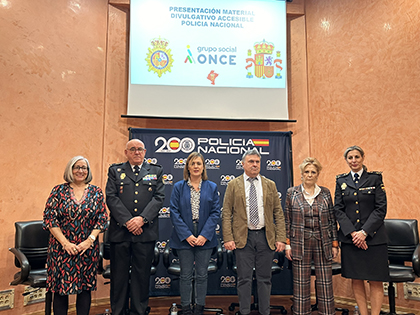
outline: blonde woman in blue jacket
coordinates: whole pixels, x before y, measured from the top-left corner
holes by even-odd
[[[179,257],[181,271],[180,278],[180,291],[182,311],[184,315],[192,315],[192,310],[191,305],[195,303],[194,315],[202,314],[203,312],[207,290],[208,267],[212,249],[217,246],[216,230],[216,226],[220,217],[220,206],[218,192],[216,184],[208,180],[205,167],[204,158],[200,153],[194,152],[188,156],[184,170],[184,179],[176,183],[172,192],[170,203],[170,216],[173,226],[173,231],[170,240],[170,244],[171,248],[176,249]],[[196,301],[191,301],[192,283],[195,269]]]

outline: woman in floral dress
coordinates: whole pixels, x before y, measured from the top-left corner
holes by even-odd
[[[47,291],[54,293],[53,310],[55,315],[67,315],[70,294],[77,294],[76,307],[77,315],[89,315],[91,300],[91,291],[96,290],[96,277],[99,255],[99,247],[97,237],[100,232],[106,229],[108,217],[106,210],[102,191],[99,187],[88,184],[92,180],[92,176],[88,160],[81,156],[76,156],[69,161],[64,172],[64,180],[67,182],[54,187],[47,201],[44,213],[44,228],[50,231],[47,265],[48,270],[47,285]]]

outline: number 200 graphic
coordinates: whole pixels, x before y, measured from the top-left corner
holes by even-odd
[[[195,143],[193,139],[187,137],[182,139],[182,140],[176,137],[172,137],[167,140],[163,137],[161,136],[155,139],[155,146],[159,146],[157,150],[154,152],[159,153],[176,153],[180,151],[184,152],[185,153],[191,153],[195,148]]]

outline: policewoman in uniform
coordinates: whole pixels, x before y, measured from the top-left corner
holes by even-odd
[[[382,282],[389,282],[389,277],[387,247],[387,237],[384,222],[387,210],[386,195],[381,172],[368,172],[364,164],[364,151],[358,146],[351,146],[345,150],[344,157],[351,171],[336,177],[335,203],[334,210],[336,218],[340,226],[338,236],[341,246],[342,277],[352,279],[352,286],[354,295],[360,310],[361,315],[368,315],[367,301],[364,280],[369,281],[370,288],[371,310],[371,315],[378,315],[382,306],[383,294]]]
[[[159,165],[147,163],[144,159],[146,153],[146,149],[143,142],[137,139],[132,139],[126,145],[125,154],[128,160],[126,163],[114,164],[110,166],[108,173],[108,179],[106,187],[106,201],[111,217],[109,230],[111,273],[111,306],[113,315],[124,315],[128,307],[130,314],[144,315],[148,305],[150,272],[155,242],[158,238],[158,214],[163,204],[164,198],[164,185],[162,180],[163,168]]]

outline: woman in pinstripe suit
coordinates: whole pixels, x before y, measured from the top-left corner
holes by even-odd
[[[316,158],[307,157],[300,166],[302,184],[288,189],[286,198],[285,211],[285,217],[287,238],[286,257],[292,261],[293,270],[294,298],[293,310],[295,314],[311,314],[310,288],[311,266],[313,261],[315,268],[319,307],[319,313],[324,314],[335,314],[335,309],[332,282],[332,275],[331,262],[338,254],[337,228],[330,191],[326,188],[316,184],[322,166]]]

